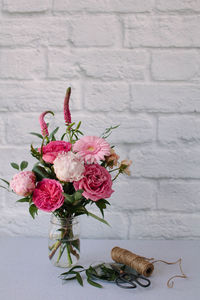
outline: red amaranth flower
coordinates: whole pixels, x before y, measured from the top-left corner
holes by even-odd
[[[66,93],[64,101],[64,118],[67,125],[69,125],[71,122],[71,115],[69,107],[69,103],[71,92],[71,87],[69,87],[66,92]]]
[[[40,125],[42,134],[44,137],[49,135],[48,128],[46,122],[45,123],[44,118],[47,113],[51,113],[53,115],[55,114],[51,111],[46,111],[42,113],[39,118]]]

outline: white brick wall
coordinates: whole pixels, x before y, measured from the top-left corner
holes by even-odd
[[[116,145],[116,149],[122,158],[127,157],[133,160],[132,174],[130,178],[121,178],[114,187],[116,191],[111,200],[112,205],[106,213],[106,219],[112,224],[111,229],[85,216],[81,221],[82,237],[103,238],[200,238],[200,56],[200,0],[194,0],[76,0],[29,0],[0,0],[0,176],[9,179],[14,173],[9,164],[10,160],[19,162],[23,159],[34,161],[29,154],[29,142],[37,143],[37,139],[27,133],[39,130],[38,117],[41,112],[47,109],[56,111],[56,120],[51,118],[53,125],[59,124],[63,127],[63,100],[66,88],[72,86],[71,108],[73,121],[83,120],[82,128],[87,135],[100,134],[106,126],[120,124],[120,128],[113,132],[109,140]],[[15,203],[16,197],[0,189],[0,235],[18,235],[47,236],[49,215],[41,212],[35,222],[27,213],[26,205]]]

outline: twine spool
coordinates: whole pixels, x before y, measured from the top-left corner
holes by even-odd
[[[149,262],[147,258],[139,256],[125,249],[123,249],[119,247],[114,247],[111,251],[111,256],[112,258],[115,262],[124,264],[134,269],[140,274],[141,274],[146,277],[149,277],[152,273],[154,269],[154,265],[150,262]]]

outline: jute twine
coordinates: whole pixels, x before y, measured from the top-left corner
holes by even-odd
[[[162,260],[154,260],[154,258],[148,258],[141,256],[140,256],[125,249],[123,249],[119,247],[114,247],[111,251],[111,256],[112,258],[115,262],[124,264],[134,269],[140,274],[141,274],[146,277],[149,277],[152,273],[154,269],[154,265],[153,264],[157,262],[161,262],[166,264],[171,265],[179,263],[179,266],[181,274],[172,276],[167,282],[167,286],[172,289],[174,285],[174,281],[171,281],[175,278],[188,278],[185,274],[182,269],[182,260],[180,257],[177,261],[173,262],[169,262]]]
[[[154,269],[154,267],[152,263],[147,260],[146,259],[146,258],[135,254],[125,249],[120,248],[118,247],[114,247],[111,251],[111,256],[114,261],[120,263],[124,264],[134,269],[140,274],[144,275],[145,277],[149,277],[152,273]]]

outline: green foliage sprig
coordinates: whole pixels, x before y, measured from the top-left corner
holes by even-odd
[[[89,268],[84,268],[84,267],[80,265],[72,267],[70,270],[61,274],[60,277],[63,281],[77,280],[78,283],[82,286],[83,286],[83,279],[81,275],[84,271],[87,279],[87,282],[93,286],[98,288],[102,288],[103,286],[95,281],[94,280],[94,279],[98,279],[108,281],[110,282],[115,280],[117,277],[117,272],[111,268],[107,267],[105,263],[103,263],[95,267],[90,266]],[[97,268],[100,269],[100,273],[97,272]]]

